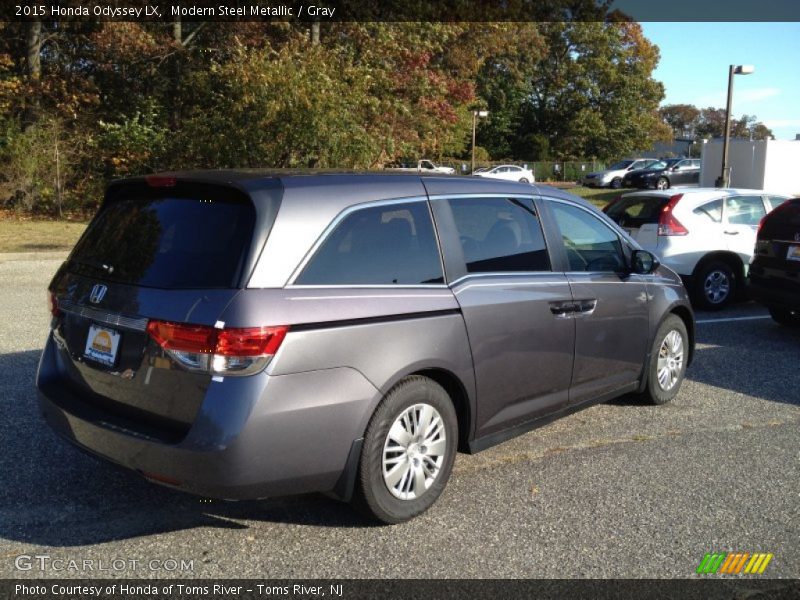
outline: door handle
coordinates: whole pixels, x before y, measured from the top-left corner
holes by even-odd
[[[597,299],[585,299],[572,302],[556,302],[550,303],[550,310],[555,316],[562,317],[566,317],[572,314],[590,314],[595,310],[597,303]]]
[[[574,312],[575,312],[576,308],[575,304],[570,302],[554,302],[550,304],[550,310],[555,316],[560,317],[565,317]]]
[[[725,230],[724,233],[727,235],[739,235],[740,232],[738,231],[729,231]]]

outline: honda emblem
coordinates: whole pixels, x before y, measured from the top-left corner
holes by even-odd
[[[95,284],[92,289],[89,298],[90,302],[97,304],[101,302],[105,296],[107,290],[107,286],[102,284]]]

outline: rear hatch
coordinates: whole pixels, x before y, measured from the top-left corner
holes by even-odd
[[[628,197],[620,197],[605,207],[604,212],[621,227],[628,232],[630,236],[645,248],[653,248],[657,247],[658,237],[659,221],[665,208],[671,199],[667,196],[647,195]]]
[[[141,430],[158,431],[167,437],[180,438],[193,422],[212,377],[208,371],[185,368],[148,333],[148,323],[159,321],[213,327],[221,313],[241,288],[252,264],[257,211],[249,196],[233,187],[160,178],[115,185],[110,189],[105,202],[64,265],[55,276],[50,288],[58,308],[53,335],[59,348],[58,385],[68,387],[74,395],[104,413],[139,425]]]
[[[800,199],[796,199],[784,203],[766,216],[763,220],[758,233],[755,252],[754,273],[763,276],[762,285],[775,284],[785,290],[800,293]]]

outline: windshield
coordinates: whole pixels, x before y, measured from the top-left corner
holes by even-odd
[[[620,170],[625,169],[630,166],[633,162],[632,160],[623,160],[625,161],[620,161],[611,165],[608,169],[609,170]]]
[[[235,191],[220,187],[183,184],[173,188],[153,188],[135,184],[123,189],[105,203],[77,245],[70,259],[72,270],[91,276],[101,276],[106,280],[164,289],[227,288],[236,286],[246,250],[251,238],[256,211],[249,200]]]

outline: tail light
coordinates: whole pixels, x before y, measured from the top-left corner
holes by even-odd
[[[683,196],[683,194],[678,194],[670,197],[667,203],[662,209],[658,223],[658,230],[657,234],[660,236],[683,236],[688,234],[689,232],[678,219],[674,216],[672,211],[679,201]]]
[[[151,338],[163,348],[172,357],[189,370],[207,372],[216,375],[230,375],[241,376],[255,374],[264,369],[279,348],[288,330],[288,326],[217,329],[213,327],[152,320],[148,323],[147,331]]]
[[[53,292],[48,291],[48,310],[52,317],[59,317],[60,311],[58,304],[58,300],[56,296]]]
[[[156,175],[146,175],[145,180],[146,184],[150,187],[158,188],[171,187],[175,187],[177,183],[177,179],[173,177],[160,176]]]
[[[757,236],[761,231],[769,213],[766,213],[760,220],[757,229]]]

